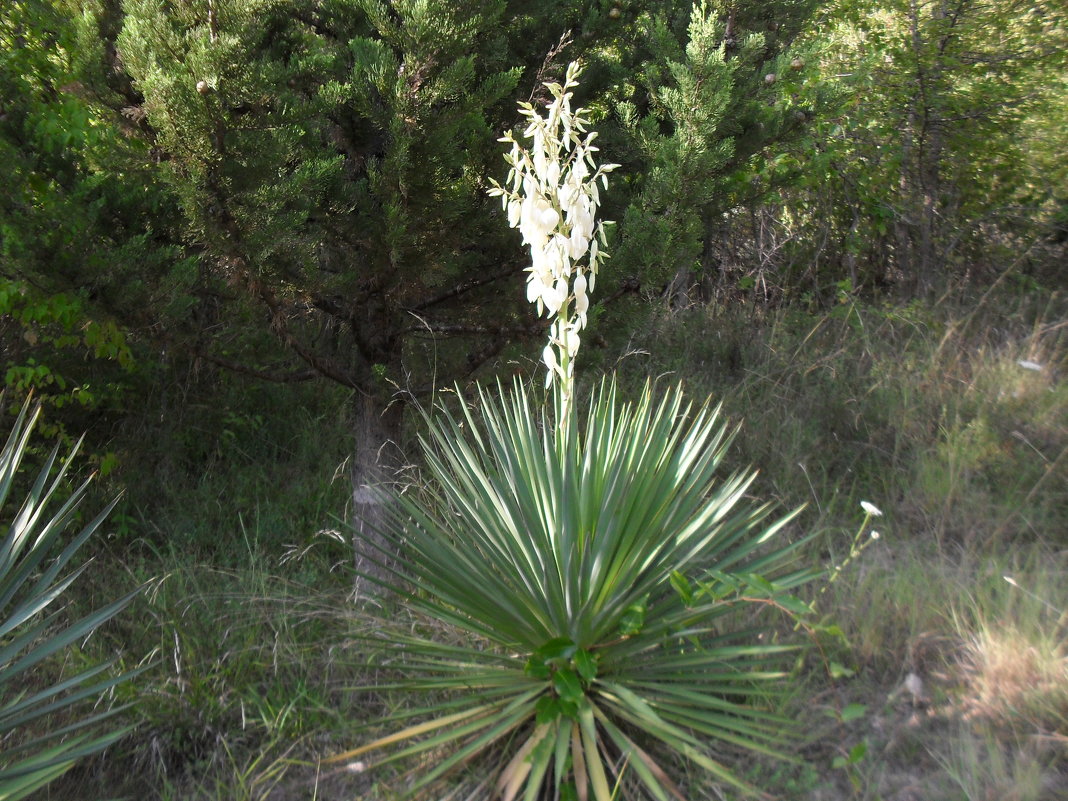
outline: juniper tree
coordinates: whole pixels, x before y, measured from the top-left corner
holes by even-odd
[[[972,272],[992,247],[1023,233],[1041,216],[1038,208],[1055,188],[1042,185],[1047,177],[1032,169],[1033,154],[1024,142],[1035,128],[1033,115],[1043,116],[1062,97],[1057,84],[1068,65],[1068,12],[1063,3],[1009,1],[993,3],[970,0],[882,0],[843,3],[856,32],[867,41],[868,56],[856,71],[868,90],[858,92],[858,110],[849,133],[857,149],[847,170],[854,175],[862,170],[874,175],[868,194],[879,194],[892,219],[887,276],[914,291],[930,291],[955,269]],[[872,139],[881,153],[870,153]]]
[[[787,0],[745,4],[727,0],[703,0],[685,7],[688,13],[651,10],[639,19],[648,48],[635,66],[633,80],[617,107],[620,118],[630,132],[642,167],[636,178],[636,188],[619,228],[621,239],[616,258],[623,268],[645,276],[646,281],[669,286],[670,293],[685,292],[698,277],[722,278],[726,272],[720,241],[739,212],[760,207],[778,185],[795,177],[801,165],[785,165],[784,148],[801,137],[812,118],[826,104],[825,92],[810,80],[809,46],[799,40],[817,5],[809,0]]]
[[[488,159],[497,165],[497,136],[517,122],[512,95],[526,69],[526,93],[565,62],[546,58],[568,26],[606,21],[571,0],[551,0],[510,10],[502,0],[472,3],[280,0],[22,0],[5,8],[5,32],[23,39],[32,15],[41,35],[4,53],[3,164],[32,198],[14,193],[2,210],[8,269],[57,300],[64,284],[94,286],[90,304],[113,290],[119,311],[145,342],[260,379],[290,381],[324,377],[355,390],[357,427],[353,476],[358,517],[371,515],[380,462],[395,461],[403,401],[487,363],[513,337],[542,332],[542,326],[500,282],[520,283],[525,261],[494,218],[494,204],[485,194]],[[109,151],[60,144],[51,148],[51,139],[77,139],[79,132],[109,138]],[[23,107],[43,108],[37,119],[22,113]],[[63,68],[52,50],[58,37]]]
[[[494,46],[503,4],[492,0],[460,7],[450,2],[277,2],[273,0],[189,0],[165,4],[152,0],[128,0],[116,47],[138,93],[166,178],[183,206],[186,246],[200,251],[201,268],[219,296],[262,316],[284,351],[282,362],[251,362],[241,348],[244,331],[232,328],[228,337],[194,344],[202,358],[269,379],[325,377],[354,390],[357,398],[353,497],[358,519],[372,519],[381,466],[395,460],[402,405],[396,396],[428,388],[433,376],[412,373],[419,340],[470,334],[476,343],[464,356],[470,369],[500,349],[508,328],[524,324],[507,313],[485,313],[496,282],[521,271],[522,263],[499,261],[483,195],[479,153],[495,140],[486,112],[514,90],[520,71],[494,69],[478,59],[480,44]]]

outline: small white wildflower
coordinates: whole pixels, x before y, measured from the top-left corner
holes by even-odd
[[[873,504],[867,501],[861,501],[861,506],[865,513],[873,517],[879,517],[883,515],[883,512]]]
[[[1032,371],[1043,371],[1043,365],[1029,360],[1018,360],[1017,363],[1021,368]]]
[[[870,532],[870,536],[872,540],[876,540],[880,539],[880,532],[876,531],[877,530],[873,530]]]

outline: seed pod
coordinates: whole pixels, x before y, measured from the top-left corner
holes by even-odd
[[[765,83],[770,86],[775,83],[777,79],[777,75],[774,73],[767,73],[764,78]]]
[[[615,20],[621,18],[621,9],[617,6],[613,6],[608,13],[608,18]]]
[[[196,89],[199,94],[203,95],[207,95],[211,90],[211,88],[207,82],[201,79],[196,85]]]
[[[794,57],[790,64],[791,69],[796,70],[794,71],[801,70],[804,66],[804,62],[799,58]]]

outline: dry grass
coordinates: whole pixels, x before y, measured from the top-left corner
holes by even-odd
[[[1068,647],[1055,630],[1046,632],[1025,632],[1011,624],[986,626],[971,636],[964,648],[958,664],[963,685],[958,703],[965,719],[980,719],[1013,729],[1028,728],[1040,736],[1068,737]]]

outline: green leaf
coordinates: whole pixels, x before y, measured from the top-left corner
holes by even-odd
[[[839,769],[849,767],[858,763],[867,755],[867,743],[862,741],[851,748],[847,756],[836,756],[832,762],[832,768]]]
[[[544,660],[538,659],[532,656],[526,662],[524,666],[524,674],[529,677],[535,679],[549,679],[551,674],[551,670],[548,664]]]
[[[844,724],[863,717],[867,711],[867,705],[856,703],[852,703],[843,708],[840,714],[840,719]]]
[[[683,574],[676,570],[671,573],[670,579],[671,585],[679,595],[685,605],[690,606],[693,599],[693,592],[691,584]]]
[[[555,661],[560,661],[570,659],[578,648],[571,639],[565,637],[561,637],[550,640],[534,651],[531,658],[542,661],[544,663],[549,664]]]
[[[835,624],[829,625],[818,625],[814,628],[819,631],[826,634],[831,637],[839,640],[846,641],[846,638],[844,632],[841,627]]]
[[[749,589],[755,590],[755,594],[759,596],[770,597],[774,596],[778,591],[773,584],[757,574],[747,574],[743,577],[749,586]]]
[[[579,699],[559,699],[559,707],[561,716],[570,720],[574,721],[578,720],[579,712],[581,707]]]
[[[593,682],[597,675],[597,661],[595,656],[585,649],[580,649],[576,651],[573,661],[578,674],[587,686]]]
[[[836,661],[831,661],[828,669],[831,677],[835,679],[846,678],[854,676],[855,672]]]
[[[541,696],[535,706],[535,715],[536,723],[540,725],[550,723],[561,716],[561,706],[558,698],[549,694]]]
[[[584,696],[584,691],[581,683],[576,673],[569,669],[562,669],[556,671],[553,677],[552,684],[559,698],[563,701],[576,702]]]
[[[791,613],[798,616],[806,616],[813,613],[813,609],[811,604],[805,602],[795,596],[789,595],[780,595],[775,599],[781,606]]]
[[[715,583],[700,581],[700,587],[713,599],[722,599],[741,592],[744,585],[740,578],[723,572],[719,570],[712,569],[707,571],[707,575],[715,581]]]
[[[639,600],[628,605],[620,618],[619,627],[619,632],[623,637],[632,636],[638,634],[644,626],[649,595],[647,594]]]

